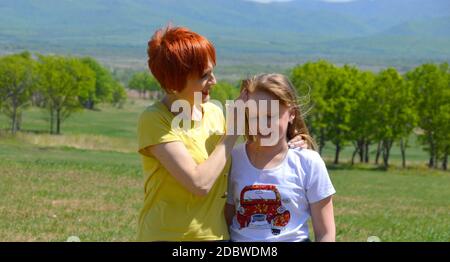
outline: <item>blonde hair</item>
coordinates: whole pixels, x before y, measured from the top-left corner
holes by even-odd
[[[292,84],[286,76],[279,74],[271,73],[273,74],[262,74],[243,80],[241,86],[241,93],[245,88],[250,93],[258,91],[264,91],[272,95],[278,99],[280,103],[294,110],[295,117],[292,123],[289,122],[286,136],[289,141],[296,136],[299,135],[306,141],[309,149],[317,150],[317,145],[310,135],[301,112],[296,91]],[[246,119],[246,139],[253,142],[253,137],[249,135],[248,128],[248,119]]]

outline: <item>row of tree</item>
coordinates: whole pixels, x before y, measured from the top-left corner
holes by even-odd
[[[443,169],[447,169],[448,157],[450,146],[450,69],[448,64],[423,64],[402,75],[394,68],[388,68],[377,73],[362,71],[354,66],[346,65],[339,67],[323,60],[297,66],[291,70],[290,77],[300,96],[300,104],[310,131],[318,143],[320,154],[327,142],[331,142],[335,148],[334,163],[338,164],[341,151],[346,145],[353,145],[352,165],[358,155],[360,162],[369,162],[369,148],[376,145],[376,156],[374,161],[377,165],[381,157],[384,167],[388,168],[391,148],[397,142],[401,148],[402,164],[406,166],[406,150],[413,129],[430,155],[429,166],[436,168],[441,161]],[[81,58],[37,55],[34,59],[29,52],[0,57],[0,108],[11,120],[11,130],[14,134],[20,127],[23,109],[32,104],[47,109],[49,113],[50,133],[60,134],[62,121],[72,113],[83,108],[94,109],[98,103],[108,102],[120,107],[126,98],[125,88],[115,80],[109,71],[92,58]],[[157,82],[148,72],[136,72],[129,76],[128,88],[138,91],[141,97],[157,99],[163,94]],[[212,89],[211,98],[224,102],[236,98],[240,88],[226,82],[220,82]]]
[[[149,73],[144,71],[145,72],[129,72],[127,88],[131,90],[138,92],[140,98],[157,99],[161,98],[164,93],[163,92],[157,80]],[[211,91],[211,98],[220,101],[224,104],[226,100],[232,100],[236,98],[239,94],[239,88],[229,83],[224,81],[219,81]]]
[[[158,99],[163,94],[158,82],[157,81],[150,73],[146,72],[136,72],[131,75],[131,76],[128,82],[127,86],[129,89],[137,91],[139,93],[139,97],[144,98],[154,99]],[[148,96],[146,95],[149,94]]]
[[[429,167],[438,167],[438,163],[442,162],[442,168],[447,170],[448,155],[450,148],[450,71],[448,63],[438,64],[423,64],[402,75],[393,68],[388,68],[377,73],[362,71],[353,66],[347,65],[338,67],[326,61],[318,61],[296,66],[291,72],[291,79],[302,99],[302,103],[306,105],[303,109],[309,129],[317,141],[321,152],[326,142],[331,142],[335,148],[334,163],[338,163],[341,150],[345,145],[353,144],[354,148],[352,164],[358,154],[360,162],[369,162],[369,148],[373,145],[377,146],[375,161],[377,165],[381,156],[384,167],[388,167],[391,148],[394,143],[398,143],[401,149],[403,168],[407,159],[405,152],[408,145],[408,140],[414,129],[419,135],[419,140],[430,154]]]
[[[379,164],[381,158],[384,168],[388,167],[392,148],[395,142],[401,147],[402,167],[406,167],[406,151],[413,130],[418,136],[419,141],[430,154],[429,167],[437,168],[440,161],[443,169],[447,169],[448,157],[450,146],[450,72],[448,64],[423,64],[402,75],[394,68],[388,68],[376,73],[369,71],[362,71],[354,66],[346,65],[339,67],[324,60],[298,65],[291,70],[290,77],[299,94],[303,113],[310,131],[318,143],[320,154],[328,141],[335,146],[334,163],[338,164],[341,151],[345,146],[353,145],[354,149],[351,161],[353,165],[357,156],[360,162],[369,163],[370,146],[376,146],[375,164]],[[149,98],[157,99],[162,93],[156,80],[146,72],[139,72],[132,75],[128,84],[128,88],[136,90],[146,98],[146,92],[159,94]],[[239,86],[221,81],[212,89],[211,98],[223,102],[235,99],[239,93]]]
[[[123,86],[113,78],[109,70],[100,65],[97,61],[90,57],[80,58],[51,55],[47,56],[38,54],[34,57],[28,52],[0,57],[0,110],[11,119],[11,131],[14,135],[20,129],[23,110],[31,105],[39,106],[49,111],[49,129],[52,134],[61,132],[61,123],[74,112],[84,108],[93,110],[98,103],[107,102],[119,107],[123,105],[126,98],[126,92]]]

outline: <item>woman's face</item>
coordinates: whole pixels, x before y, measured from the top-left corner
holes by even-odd
[[[269,93],[262,91],[257,91],[255,92],[249,93],[249,101],[252,100],[256,102],[257,107],[257,111],[252,113],[249,109],[248,115],[250,134],[257,134],[254,136],[254,141],[261,146],[273,146],[282,142],[287,142],[286,137],[289,121],[293,120],[294,115],[290,109]],[[273,101],[278,101],[278,105],[271,103]],[[267,101],[263,103],[260,101]],[[257,130],[254,130],[255,126]]]
[[[210,93],[212,86],[216,84],[216,79],[213,73],[214,66],[210,60],[206,68],[199,78],[196,74],[189,76],[185,87],[182,91],[177,94],[178,99],[183,99],[188,101],[191,105],[194,104],[194,93],[196,92],[201,93],[201,103],[204,103],[208,101],[210,97]]]

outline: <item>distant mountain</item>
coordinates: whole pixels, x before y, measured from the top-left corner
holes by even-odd
[[[360,0],[343,3],[335,3],[317,0],[297,0],[264,4],[251,1],[237,0],[0,0],[0,48],[5,52],[23,49],[29,49],[44,52],[55,52],[87,54],[103,57],[145,57],[146,44],[153,31],[171,21],[174,25],[183,25],[203,34],[214,42],[221,58],[231,60],[238,57],[244,63],[284,61],[298,62],[303,59],[329,58],[337,62],[350,62],[366,64],[387,64],[400,61],[404,63],[414,63],[427,60],[448,61],[450,57],[450,0]]]

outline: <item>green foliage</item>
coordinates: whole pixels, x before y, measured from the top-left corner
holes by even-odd
[[[154,77],[148,73],[146,72],[138,72],[134,74],[133,75],[128,83],[128,88],[138,91],[140,95],[145,97],[147,92],[156,92],[161,90],[158,83]]]
[[[382,142],[384,166],[388,167],[388,158],[392,145],[395,141],[408,136],[416,125],[416,113],[413,107],[413,98],[412,91],[409,85],[406,84],[402,76],[393,68],[389,68],[381,71],[377,76],[375,80],[374,98],[378,106],[374,108],[375,112],[375,117],[377,121],[377,128],[374,129],[377,139]]]
[[[95,90],[93,90],[89,93],[87,98],[85,97],[80,97],[81,102],[86,108],[90,109],[94,109],[95,105],[101,102],[109,102],[115,104],[120,104],[120,101],[123,100],[125,92],[124,90],[120,90],[121,86],[113,77],[109,70],[105,68],[101,65],[94,59],[90,57],[85,57],[80,60],[95,72]]]
[[[396,142],[400,144],[403,163],[405,167],[405,151],[408,146],[408,139],[414,130],[422,134],[419,139],[430,153],[429,167],[437,167],[438,161],[442,161],[442,167],[446,170],[450,141],[449,135],[450,111],[450,76],[448,64],[424,64],[405,74],[407,81],[393,68],[382,70],[377,74],[360,70],[354,66],[346,65],[338,67],[326,60],[319,60],[294,67],[290,72],[290,78],[298,92],[301,111],[305,118],[308,129],[319,145],[319,153],[330,141],[335,147],[335,163],[339,163],[339,155],[346,145],[353,144],[352,165],[356,154],[360,154],[360,162],[369,162],[369,146],[378,142],[375,164],[379,157],[382,152],[384,165],[387,169],[391,149]],[[161,90],[156,80],[148,72],[116,71],[112,74],[95,60],[87,57],[81,59],[70,57],[38,55],[38,62],[27,52],[0,58],[0,108],[12,120],[11,129],[14,132],[20,128],[23,109],[31,103],[48,109],[50,124],[50,133],[60,133],[60,123],[73,112],[86,108],[93,108],[94,104],[108,102],[119,108],[124,104],[127,94],[117,78],[129,79],[128,87],[137,91],[145,98],[148,91],[153,99],[158,98]],[[221,80],[211,91],[211,98],[224,104],[226,100],[233,100],[239,95],[239,88]]]
[[[338,163],[340,150],[351,137],[353,113],[357,105],[357,101],[356,97],[358,93],[356,88],[358,80],[360,74],[357,68],[346,65],[342,68],[335,67],[334,65],[324,60],[316,62],[310,62],[294,68],[291,73],[291,79],[301,97],[306,95],[310,110],[305,108],[302,110],[307,112],[306,117],[306,121],[311,132],[319,141],[319,153],[324,146],[326,141],[330,141],[336,146],[335,163]]]
[[[430,156],[429,167],[437,167],[437,162],[439,158],[443,158],[445,165],[447,160],[450,144],[450,75],[450,70],[447,62],[439,65],[433,64],[424,64],[407,73],[406,76],[413,89],[414,100],[419,121],[419,127],[423,130],[424,134],[420,138],[423,144],[427,145],[426,150],[430,151]]]
[[[232,100],[236,99],[239,95],[239,88],[234,86],[227,82],[221,81],[216,84],[212,89],[210,95],[211,99],[217,100],[220,101],[223,106],[225,106],[226,99],[227,100]]]
[[[324,95],[325,102],[327,105],[324,111],[324,121],[328,124],[326,133],[332,143],[336,145],[336,154],[335,163],[338,164],[339,152],[342,146],[350,139],[349,135],[352,113],[356,104],[354,83],[358,76],[358,72],[356,68],[346,65],[342,68],[336,70],[334,75],[329,80]]]
[[[370,72],[363,72],[353,66],[345,65],[340,68],[333,65],[326,61],[321,60],[316,62],[310,62],[294,68],[291,72],[291,78],[300,95],[308,93],[309,106],[310,110],[306,109],[306,121],[314,137],[319,140],[319,153],[327,141],[332,142],[335,146],[335,163],[339,163],[339,154],[343,146],[348,142],[352,142],[355,148],[353,155],[352,162],[356,154],[360,153],[360,161],[368,162],[369,146],[374,142],[383,141],[382,145],[385,167],[388,167],[389,152],[394,142],[400,140],[406,148],[407,139],[416,125],[416,110],[413,105],[413,96],[411,86],[407,84],[396,70],[391,68],[381,71],[377,76]]]
[[[80,110],[84,107],[92,110],[97,103],[108,102],[118,107],[122,107],[127,97],[124,87],[115,79],[109,71],[92,58],[86,57],[81,59],[61,56],[45,56],[37,54],[38,61],[34,60],[29,51],[17,54],[6,56],[0,58],[0,108],[11,120],[11,130],[13,134],[20,129],[23,109],[32,104],[47,108],[50,115],[50,133],[60,133],[60,123],[73,112]]]
[[[78,59],[69,57],[53,56],[41,56],[39,58],[39,78],[38,83],[40,93],[44,99],[44,106],[49,110],[50,116],[50,133],[60,133],[60,125],[63,120],[70,116],[70,114],[83,108],[79,100],[88,99],[90,94],[95,93],[95,72],[88,66]],[[54,128],[54,120],[56,120],[56,132]]]
[[[309,130],[319,143],[319,152],[321,152],[326,140],[326,129],[329,123],[325,122],[324,113],[327,109],[328,105],[326,102],[324,94],[326,93],[328,83],[335,73],[337,69],[334,65],[324,60],[320,60],[317,62],[309,62],[302,65],[294,67],[291,73],[291,81],[296,87],[299,95],[302,99],[299,101],[302,107],[302,113],[305,114],[305,120]]]
[[[114,82],[112,85],[112,97],[111,101],[112,105],[113,105],[119,108],[122,108],[127,98],[127,94],[126,91],[122,85],[123,84],[117,83],[119,82]]]
[[[14,134],[20,128],[22,112],[30,103],[31,96],[34,88],[35,68],[35,63],[28,52],[25,52],[20,54],[11,55],[0,58],[0,105],[1,111],[7,115],[11,120],[11,132]]]

